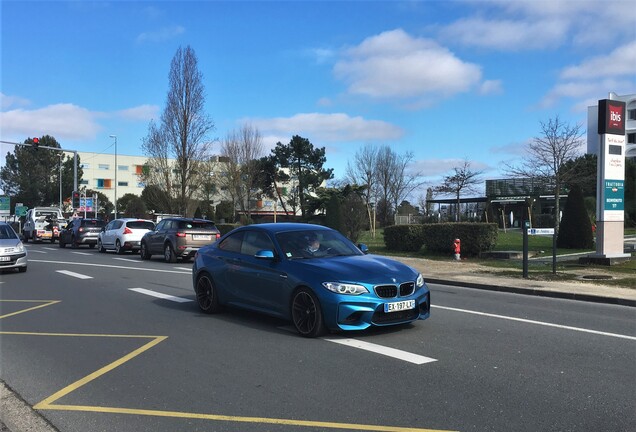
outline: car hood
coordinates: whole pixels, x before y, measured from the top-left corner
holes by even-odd
[[[21,241],[18,239],[0,239],[0,248],[4,249],[5,248],[17,248]]]
[[[402,263],[385,257],[373,255],[356,255],[354,256],[319,258],[294,261],[302,272],[307,271],[326,281],[356,282],[374,284],[382,284],[401,283],[409,281],[415,281],[419,273],[409,266]]]

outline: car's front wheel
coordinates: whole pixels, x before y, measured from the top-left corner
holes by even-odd
[[[198,305],[203,312],[209,314],[220,312],[220,307],[216,288],[209,275],[206,273],[198,277],[196,282],[195,289],[196,296]]]
[[[311,290],[303,287],[299,289],[294,293],[291,304],[291,315],[294,326],[301,336],[310,338],[317,337],[323,334],[326,330],[319,301]]]
[[[106,250],[103,246],[101,239],[98,239],[97,245],[98,249],[98,252],[103,253],[107,252],[106,251]]]

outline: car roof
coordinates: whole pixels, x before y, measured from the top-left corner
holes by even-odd
[[[258,229],[266,231],[272,233],[276,234],[282,232],[296,231],[317,230],[332,231],[332,229],[321,225],[312,224],[304,223],[284,222],[282,223],[269,223],[250,225],[244,226],[236,229],[246,230],[244,229]]]
[[[186,221],[193,221],[202,222],[215,223],[214,221],[205,219],[197,218],[176,217],[175,217],[171,217],[167,218],[164,218],[160,220],[167,220]]]

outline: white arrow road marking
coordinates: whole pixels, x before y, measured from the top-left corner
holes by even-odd
[[[438,361],[435,359],[431,358],[384,346],[353,339],[345,338],[325,338],[324,340],[364,350],[395,358],[401,360],[420,365],[423,364]]]
[[[93,277],[77,273],[65,270],[57,270],[56,272],[70,276],[80,279],[92,279]]]
[[[451,311],[471,314],[514,321],[531,324],[557,328],[562,329],[581,332],[594,334],[598,335],[632,340],[636,340],[636,337],[627,335],[611,333],[576,327],[569,326],[520,318],[513,317],[494,314],[468,310],[436,305],[431,305],[432,308],[437,308]]]
[[[189,302],[193,301],[190,299],[185,298],[168,295],[153,291],[142,288],[130,288],[129,290],[154,297],[172,301],[182,303]]]
[[[131,262],[139,263],[139,260],[132,259],[128,258],[114,258],[112,259],[117,260]]]
[[[87,256],[92,255],[94,254],[83,252],[72,252],[72,253],[80,255],[85,255]]]

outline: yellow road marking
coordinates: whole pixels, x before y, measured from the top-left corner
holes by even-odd
[[[330,422],[257,417],[249,417],[169,411],[81,405],[56,405],[54,402],[75,391],[81,387],[102,376],[155,346],[169,337],[165,336],[133,335],[99,334],[59,333],[47,333],[4,331],[0,331],[1,335],[45,336],[52,337],[97,337],[120,338],[148,338],[153,339],[132,352],[67,386],[32,407],[38,410],[54,410],[136,415],[220,421],[261,424],[274,424],[301,427],[382,432],[452,432],[443,430],[405,427]],[[52,300],[0,300],[0,301],[23,302],[47,302],[44,304],[2,316],[0,319],[48,306],[60,302]]]
[[[46,303],[40,305],[18,311],[0,316],[0,320],[1,319],[13,316],[38,309],[52,305],[61,302],[58,300],[0,300],[0,302],[26,303]]]

